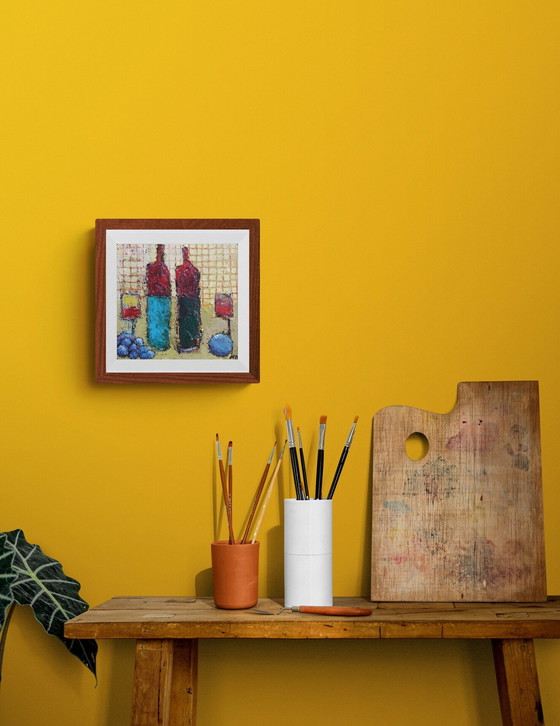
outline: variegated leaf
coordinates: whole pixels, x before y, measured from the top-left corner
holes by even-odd
[[[79,595],[80,583],[64,574],[60,563],[44,554],[39,546],[27,542],[21,528],[4,534],[5,539],[4,550],[12,555],[12,569],[16,578],[10,583],[12,597],[18,604],[31,606],[37,619],[48,633],[60,639],[72,654],[79,658],[95,675],[96,667],[97,644],[95,640],[66,639],[63,634],[64,623],[73,617],[82,613],[88,609],[88,605]]]
[[[14,600],[11,589],[11,585],[18,575],[12,571],[12,566],[14,557],[13,550],[6,548],[7,537],[3,532],[0,536],[0,631],[4,624],[7,610]]]

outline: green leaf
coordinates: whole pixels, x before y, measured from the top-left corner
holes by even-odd
[[[6,548],[7,537],[3,532],[0,536],[0,630],[3,628],[7,610],[14,600],[11,588],[12,582],[17,578],[17,574],[12,569],[12,565],[14,557],[13,551]]]
[[[95,676],[96,666],[97,644],[95,640],[66,639],[63,634],[64,623],[73,617],[82,613],[88,609],[88,605],[79,595],[80,583],[64,574],[60,563],[44,554],[38,545],[28,543],[21,528],[1,535],[5,538],[3,552],[12,553],[12,568],[15,578],[10,584],[12,599],[22,605],[31,606],[37,619],[48,633],[60,639],[72,654],[79,658]]]

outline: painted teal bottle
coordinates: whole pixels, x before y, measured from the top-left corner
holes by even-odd
[[[156,260],[147,265],[147,337],[148,343],[153,349],[161,351],[169,349],[170,345],[171,293],[171,287],[170,274],[164,260],[165,245],[159,243],[157,247]]]

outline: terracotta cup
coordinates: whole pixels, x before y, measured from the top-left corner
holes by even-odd
[[[243,609],[253,607],[258,601],[258,575],[259,543],[235,544],[230,545],[227,540],[211,543],[213,586],[213,595],[215,604],[218,608],[227,609]]]

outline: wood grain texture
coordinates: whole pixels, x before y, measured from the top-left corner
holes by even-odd
[[[132,726],[169,726],[169,709],[168,705],[171,688],[171,681],[173,650],[170,641],[162,640],[152,640],[146,641],[138,640],[136,647],[132,716],[131,722]]]
[[[196,721],[197,651],[197,641],[161,639],[137,640],[136,651],[131,725],[136,726],[193,726]]]
[[[95,285],[96,307],[95,330],[96,336],[95,369],[96,383],[173,383],[258,383],[260,379],[260,221],[256,219],[97,219],[96,224],[96,268]],[[106,303],[105,299],[106,287],[105,281],[106,261],[106,233],[108,229],[248,229],[250,234],[249,269],[249,371],[238,373],[194,373],[186,372],[154,373],[145,372],[129,373],[107,372],[105,356],[106,346]]]
[[[542,726],[544,722],[535,656],[534,644],[532,640],[493,640],[493,651],[495,667],[503,726]]]
[[[456,407],[449,414],[439,414],[404,406],[389,406],[374,416],[373,450],[372,549],[371,600],[402,601],[545,601],[546,595],[541,469],[538,384],[534,381],[459,383]],[[415,433],[426,435],[429,445],[427,455],[419,461],[410,459],[406,451],[406,438]]]
[[[560,638],[560,597],[553,597],[542,603],[389,603],[371,602],[363,598],[335,598],[335,605],[373,609],[372,616],[353,618],[286,612],[276,615],[261,615],[248,610],[218,610],[210,598],[180,598],[146,597],[142,598],[115,598],[67,622],[65,626],[65,637],[82,638],[189,639],[204,638],[325,639],[430,638],[501,639]],[[281,608],[281,601],[263,598],[255,606],[260,609],[273,611]]]
[[[173,640],[174,655],[173,668],[169,698],[170,726],[194,726],[196,718],[198,668],[198,640]]]

